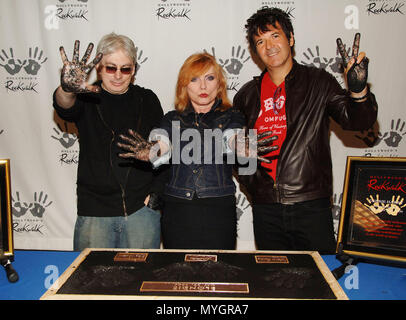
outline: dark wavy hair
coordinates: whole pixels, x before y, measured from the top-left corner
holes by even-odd
[[[260,9],[248,19],[245,26],[247,34],[247,39],[252,50],[256,53],[256,47],[254,39],[254,35],[258,36],[260,31],[263,33],[269,31],[267,26],[271,25],[276,28],[276,22],[278,22],[287,38],[290,42],[291,34],[294,35],[293,27],[289,15],[284,11],[278,8],[272,7],[265,7]]]

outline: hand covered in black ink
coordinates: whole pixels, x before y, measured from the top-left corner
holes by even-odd
[[[134,158],[143,161],[148,161],[153,160],[152,156],[150,160],[150,155],[160,156],[159,144],[155,141],[151,142],[146,141],[142,136],[129,128],[128,132],[130,136],[120,135],[120,138],[128,143],[122,143],[118,142],[117,145],[121,148],[131,152],[119,154],[120,157],[127,158]]]
[[[343,64],[345,69],[344,71],[346,75],[348,86],[348,88],[351,92],[358,93],[364,90],[367,85],[368,69],[368,65],[369,61],[364,52],[358,54],[359,50],[360,38],[360,33],[356,33],[352,49],[352,55],[350,58],[343,44],[341,38],[339,38],[336,40],[338,48],[343,60]]]
[[[242,130],[237,134],[236,139],[237,146],[236,144],[237,155],[244,158],[252,158],[256,157],[261,162],[269,163],[272,161],[262,156],[264,156],[270,152],[278,149],[278,146],[272,145],[273,141],[277,139],[277,136],[271,136],[272,131],[266,131],[257,135],[256,141],[249,136],[245,136],[245,130]]]
[[[90,43],[81,61],[79,61],[79,49],[80,43],[77,39],[75,42],[72,63],[68,60],[64,49],[61,45],[60,52],[63,63],[63,66],[61,74],[61,86],[64,91],[69,92],[77,93],[94,92],[100,92],[100,87],[88,84],[87,81],[90,72],[94,67],[102,58],[102,53],[98,53],[91,63],[87,65],[86,64],[90,56],[94,46],[93,43]]]

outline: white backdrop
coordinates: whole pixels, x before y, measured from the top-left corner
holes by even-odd
[[[291,15],[295,31],[295,58],[299,63],[315,65],[332,73],[342,83],[335,40],[339,36],[347,46],[351,46],[355,32],[361,32],[361,50],[366,52],[370,60],[369,82],[379,104],[378,124],[373,132],[345,132],[332,123],[331,139],[334,175],[334,218],[338,223],[346,156],[406,156],[406,144],[405,84],[404,77],[406,73],[404,32],[405,26],[406,0],[268,0],[65,0],[0,0],[0,158],[9,158],[11,163],[13,226],[16,249],[38,249],[71,250],[74,224],[76,216],[76,176],[78,153],[78,143],[74,126],[57,118],[52,107],[52,93],[58,85],[61,62],[58,48],[62,45],[71,59],[74,40],[81,40],[81,57],[89,42],[97,43],[104,34],[114,32],[127,35],[133,39],[138,49],[139,68],[135,82],[154,91],[159,97],[165,112],[173,108],[174,90],[178,72],[185,58],[195,52],[205,50],[214,54],[226,71],[230,99],[245,82],[262,71],[249,54],[244,28],[246,19],[262,6],[276,6],[285,10]],[[254,249],[251,207],[244,194],[238,191],[238,250]]]

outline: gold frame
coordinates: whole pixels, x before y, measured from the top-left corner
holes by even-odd
[[[6,238],[3,234],[3,240],[6,239],[7,244],[2,242],[2,246],[3,254],[0,259],[13,257],[14,253],[12,222],[11,197],[10,163],[10,159],[0,159],[0,225],[1,231],[6,233]]]
[[[336,251],[339,255],[343,253],[351,256],[381,261],[384,261],[406,263],[406,249],[405,252],[405,257],[394,254],[389,249],[388,254],[380,252],[369,247],[365,247],[365,251],[361,248],[355,249],[351,247],[359,247],[347,243],[346,234],[345,234],[349,223],[353,223],[353,221],[349,221],[352,214],[352,203],[357,199],[352,199],[354,193],[353,190],[357,182],[353,172],[356,161],[359,169],[363,165],[377,165],[381,164],[386,166],[386,168],[392,164],[398,167],[403,163],[406,170],[406,157],[364,157],[348,156],[347,159],[345,177],[344,181],[342,202],[340,219],[337,240],[337,246]],[[383,170],[381,174],[385,174],[385,168],[382,168]]]

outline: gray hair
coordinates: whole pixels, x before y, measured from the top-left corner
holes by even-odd
[[[131,60],[133,61],[134,65],[136,65],[136,60],[137,50],[134,45],[134,42],[128,37],[124,35],[118,35],[113,32],[102,37],[98,44],[97,49],[97,53],[101,52],[104,56],[110,54],[120,49],[124,50]]]

